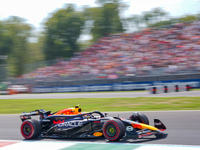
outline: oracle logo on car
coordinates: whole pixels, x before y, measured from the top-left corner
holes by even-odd
[[[83,125],[83,122],[81,121],[68,121],[70,122],[66,122],[56,125],[61,128],[64,127],[78,127]]]

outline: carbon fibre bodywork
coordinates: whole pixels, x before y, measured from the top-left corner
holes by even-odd
[[[22,136],[26,139],[33,139],[39,136],[52,138],[95,138],[104,137],[111,141],[115,141],[119,140],[124,137],[135,139],[141,138],[145,136],[156,135],[156,137],[164,137],[166,128],[162,122],[158,119],[154,119],[154,126],[151,126],[135,119],[139,113],[133,113],[129,119],[122,119],[118,117],[110,117],[98,111],[89,112],[85,113],[80,113],[81,111],[76,114],[69,115],[63,114],[53,113],[52,115],[50,111],[38,110],[29,113],[25,113],[19,117],[22,119],[21,132]],[[30,117],[35,115],[40,115],[39,120],[30,119],[32,118]]]

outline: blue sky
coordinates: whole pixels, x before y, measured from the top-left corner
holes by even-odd
[[[55,11],[60,8],[61,8],[67,3],[74,3],[78,6],[84,5],[88,5],[95,6],[94,0],[31,0],[0,0],[0,20],[4,19],[10,16],[18,16],[27,19],[27,23],[33,24],[32,25],[36,28],[41,28],[42,23],[44,19],[48,17],[50,13]],[[127,15],[134,14],[139,14],[143,11],[148,11],[153,8],[157,7],[161,7],[165,10],[169,12],[171,16],[181,16],[187,14],[193,14],[200,13],[200,0],[122,0],[130,5],[125,14]]]

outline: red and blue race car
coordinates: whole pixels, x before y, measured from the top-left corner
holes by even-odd
[[[46,111],[42,109],[33,111],[29,113],[24,113],[20,117],[22,121],[21,128],[20,128],[22,136],[26,139],[35,139],[39,137],[39,136],[51,138],[95,138],[104,137],[110,141],[118,141],[124,137],[135,139],[141,138],[143,137],[155,135],[156,138],[163,138],[167,135],[165,132],[166,128],[164,124],[158,119],[154,119],[154,126],[149,125],[149,121],[147,117],[142,113],[136,112],[131,115],[128,119],[124,119],[117,117],[109,117],[106,112],[104,115],[103,113],[98,111],[86,112],[84,114],[79,106],[75,106],[74,108],[69,108],[53,113],[50,111]],[[40,116],[38,120],[31,118],[36,115]]]

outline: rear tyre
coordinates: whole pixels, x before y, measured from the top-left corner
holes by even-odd
[[[137,112],[133,113],[129,118],[129,120],[136,121],[136,122],[143,123],[149,125],[149,120],[145,114]]]
[[[122,121],[117,119],[112,119],[114,120],[109,120],[104,123],[103,128],[103,133],[104,137],[110,141],[118,141],[124,136],[125,132],[125,126]]]
[[[30,120],[25,120],[22,124],[20,130],[21,128],[21,133],[24,138],[27,139],[34,139],[38,137],[38,135],[39,137],[42,131],[41,123],[37,120],[33,119]]]

